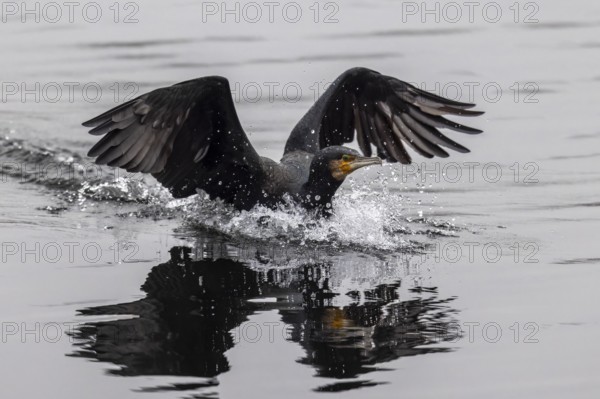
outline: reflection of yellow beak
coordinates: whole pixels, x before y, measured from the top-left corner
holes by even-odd
[[[327,327],[331,329],[340,329],[346,327],[350,324],[350,321],[346,319],[344,309],[334,308],[332,309],[327,309],[325,315],[324,320]]]
[[[331,162],[331,168],[333,177],[338,180],[342,180],[348,175],[356,170],[367,166],[376,165],[382,165],[382,160],[378,157],[357,157],[350,161],[346,161],[340,160]]]

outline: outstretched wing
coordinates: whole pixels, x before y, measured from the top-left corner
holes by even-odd
[[[365,68],[354,68],[347,71],[337,78],[295,127],[286,143],[286,152],[299,150],[313,153],[325,147],[353,142],[355,134],[360,148],[366,156],[371,156],[373,144],[380,157],[391,162],[411,163],[411,158],[405,148],[406,144],[418,153],[428,158],[436,156],[448,158],[448,154],[441,146],[463,153],[470,152],[467,148],[453,141],[441,133],[437,128],[446,128],[468,134],[477,134],[483,132],[446,119],[441,115],[478,116],[484,112],[468,111],[476,105],[453,101],[419,89],[407,83]]]
[[[96,158],[96,163],[125,169],[130,172],[150,173],[177,197],[185,197],[196,193],[196,188],[201,188],[213,197],[219,197],[226,201],[243,207],[258,185],[257,180],[261,178],[260,158],[250,143],[238,119],[227,80],[221,77],[205,77],[158,89],[134,99],[84,123],[85,127],[94,127],[89,134],[104,136],[87,154]]]

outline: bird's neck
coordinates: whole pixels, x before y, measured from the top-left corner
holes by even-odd
[[[309,208],[331,208],[331,201],[337,190],[341,185],[342,181],[338,181],[330,177],[329,178],[311,174],[307,182],[303,186],[301,193],[301,200],[304,205]]]

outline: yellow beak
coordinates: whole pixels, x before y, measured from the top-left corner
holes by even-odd
[[[334,178],[338,180],[343,180],[346,176],[355,171],[359,169],[367,166],[376,165],[382,165],[382,160],[378,157],[357,157],[350,161],[334,161],[331,168],[332,172]]]

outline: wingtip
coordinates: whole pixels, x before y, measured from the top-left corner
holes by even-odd
[[[93,147],[87,152],[87,157],[94,158],[95,158],[102,154],[100,152],[99,154],[97,148]],[[94,162],[96,162],[95,159]]]
[[[95,124],[93,119],[89,120],[88,120],[80,124],[83,126],[86,127],[91,128],[95,127]]]
[[[466,117],[476,117],[485,114],[485,112],[484,111],[480,111],[472,110],[474,111],[468,110],[462,110],[462,112],[460,113],[458,113],[458,115]]]

